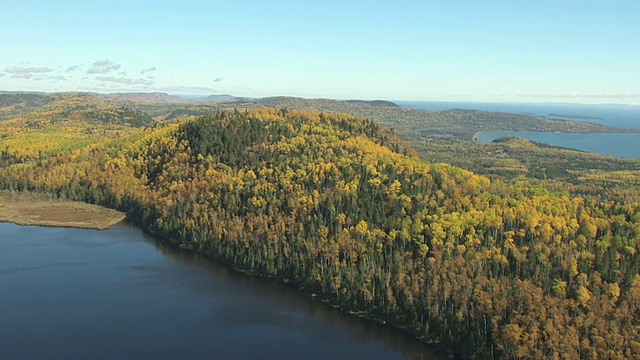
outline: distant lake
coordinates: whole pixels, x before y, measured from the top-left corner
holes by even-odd
[[[640,106],[634,105],[598,105],[576,104],[540,103],[493,103],[457,102],[406,101],[396,101],[399,105],[410,108],[435,110],[458,109],[470,109],[524,114],[542,118],[555,117],[549,115],[556,114],[570,115],[578,117],[563,117],[566,119],[576,121],[587,121],[611,126],[640,129]],[[508,135],[519,136],[529,140],[563,147],[619,157],[640,158],[640,133],[575,134],[535,132],[486,132],[479,134],[478,141],[489,142],[499,137]],[[585,119],[579,117],[590,117]]]
[[[244,275],[215,264],[192,252],[170,248],[130,225],[121,224],[105,231],[61,228],[29,227],[0,222],[0,358],[7,359],[420,359],[444,359],[429,347],[406,334],[375,323],[347,315],[288,286],[266,279]]]
[[[585,119],[573,117],[563,117],[567,119],[577,121],[585,121],[626,128],[640,128],[640,105],[612,105],[574,104],[550,103],[506,103],[462,102],[422,101],[395,101],[398,105],[409,108],[432,110],[463,109],[503,112],[523,114],[542,118],[555,117],[559,116],[551,116],[552,114],[575,115],[599,119]]]
[[[477,140],[481,142],[490,142],[497,138],[510,135],[522,137],[532,141],[558,146],[601,154],[619,157],[636,158],[640,159],[640,133],[586,134],[559,133],[537,132],[522,132],[509,131],[505,132],[483,132],[478,134]]]

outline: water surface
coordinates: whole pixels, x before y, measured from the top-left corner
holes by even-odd
[[[396,101],[396,103],[404,107],[410,108],[432,110],[462,109],[490,111],[524,114],[542,118],[563,118],[575,121],[586,121],[611,126],[627,128],[640,128],[640,105],[608,104],[580,104],[558,103],[528,103],[506,102],[502,103],[482,102],[428,101]],[[565,117],[557,116],[558,114],[565,115],[578,115],[579,117]],[[590,117],[590,119],[580,118],[581,117]]]
[[[443,359],[431,349],[401,332],[361,319],[346,315],[287,286],[268,280],[236,273],[190,252],[169,248],[130,225],[122,224],[105,231],[61,228],[29,227],[0,223],[0,357],[8,359],[326,359]]]
[[[640,158],[640,133],[612,133],[590,134],[536,132],[497,131],[495,132],[483,132],[478,134],[477,140],[481,142],[490,142],[497,138],[508,135],[522,137],[526,139],[551,145],[558,146],[612,156],[632,158]]]
[[[541,118],[560,117],[553,114],[571,115],[571,117],[565,116],[565,119],[576,121],[586,121],[611,126],[632,129],[640,129],[640,106],[636,105],[606,104],[599,105],[593,104],[534,103],[494,103],[472,102],[406,101],[396,101],[399,105],[409,108],[433,110],[462,109],[505,112],[523,114],[534,116]],[[489,142],[499,137],[508,135],[519,136],[529,140],[563,147],[619,157],[640,158],[640,133],[577,134],[536,132],[495,131],[482,133],[478,135],[478,141]]]

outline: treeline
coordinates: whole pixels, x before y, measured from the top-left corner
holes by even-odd
[[[348,113],[364,116],[387,128],[392,128],[406,140],[421,140],[431,138],[448,137],[466,140],[471,140],[474,133],[481,131],[535,131],[580,133],[637,132],[637,130],[622,129],[589,122],[581,122],[559,119],[541,119],[533,116],[511,113],[473,110],[455,109],[438,111],[402,108],[393,103],[381,101],[343,101],[328,99],[309,99],[282,96],[257,99],[238,98],[214,103],[223,108],[258,108],[265,107],[310,110],[340,113]]]
[[[412,143],[420,157],[436,162],[443,162],[494,178],[509,181],[536,183],[548,189],[578,196],[588,196],[607,201],[633,202],[640,198],[640,159],[621,158],[556,147],[516,137],[508,136],[486,143],[449,139],[439,139]]]
[[[467,356],[521,358],[632,358],[640,356],[640,203],[637,197],[625,202],[551,192],[541,186],[499,182],[448,165],[427,163],[411,155],[392,134],[369,120],[349,115],[288,110],[262,109],[247,111],[218,112],[189,122],[133,131],[128,137],[96,143],[46,159],[16,161],[3,151],[4,165],[0,170],[0,188],[35,191],[97,203],[127,211],[130,218],[145,229],[177,245],[185,246],[240,269],[285,280],[355,312],[360,312],[456,349],[464,349]]]
[[[122,106],[124,107],[114,108],[103,110],[96,110],[87,112],[83,115],[88,121],[93,122],[98,121],[105,124],[128,125],[135,127],[148,126],[152,124],[153,120],[150,116],[143,112]]]
[[[32,93],[13,93],[9,92],[7,93],[0,93],[0,108],[11,107],[24,108],[41,106],[52,100],[50,100],[48,96],[42,94]]]

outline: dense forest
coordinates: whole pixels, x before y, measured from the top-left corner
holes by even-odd
[[[555,118],[541,119],[533,116],[510,113],[487,111],[455,109],[438,111],[402,108],[392,102],[378,101],[341,101],[329,99],[309,99],[290,97],[270,97],[255,100],[239,98],[224,101],[214,102],[217,106],[228,109],[243,108],[259,108],[264,107],[309,110],[360,115],[372,120],[380,125],[394,130],[400,136],[409,141],[416,140],[447,138],[471,140],[475,132],[504,130],[515,131],[534,131],[588,133],[626,132],[634,130],[611,127],[589,122],[578,122]]]
[[[43,193],[100,204],[125,211],[133,222],[171,243],[197,251],[235,268],[285,281],[351,311],[404,329],[423,339],[463,351],[465,356],[520,358],[636,358],[640,356],[640,195],[622,181],[615,186],[626,190],[623,196],[605,196],[577,190],[588,181],[568,171],[563,184],[573,184],[574,190],[530,178],[485,177],[457,167],[421,160],[392,132],[363,117],[343,114],[269,108],[221,111],[201,116],[176,117],[176,122],[136,120],[139,109],[106,104],[94,109],[79,109],[63,121],[56,121],[53,103],[47,104],[53,110],[35,115],[26,115],[0,123],[0,188]],[[602,166],[601,172],[634,178],[634,163]],[[97,117],[96,112],[114,114],[112,118]]]
[[[508,181],[526,180],[526,182],[540,184],[549,189],[561,191],[568,191],[576,195],[590,195],[605,199],[632,202],[636,199],[640,191],[640,160],[629,158],[619,158],[552,146],[527,140],[519,137],[507,136],[488,143],[484,143],[453,139],[443,139],[417,142],[412,142],[413,147],[421,157],[430,159],[434,161],[448,163],[496,179]]]
[[[529,131],[583,133],[638,132],[638,129],[624,129],[586,122],[579,122],[553,118],[542,119],[532,116],[518,114],[457,109],[436,111],[400,108],[387,102],[355,102],[324,99],[307,99],[287,97],[273,97],[255,100],[238,98],[214,103],[224,108],[240,107],[244,108],[267,107],[298,109],[311,109],[327,112],[344,112],[360,115],[388,128],[409,144],[419,157],[430,162],[451,164],[482,175],[511,182],[518,181],[540,185],[551,190],[567,191],[578,196],[585,194],[618,201],[633,201],[633,196],[640,194],[640,160],[618,158],[551,146],[511,137],[497,140],[491,143],[480,143],[472,139],[478,131]]]

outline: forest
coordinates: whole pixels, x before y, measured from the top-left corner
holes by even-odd
[[[166,115],[145,113],[139,106],[70,97],[47,102],[37,97],[22,105],[14,99],[1,102],[6,115],[0,123],[0,188],[18,192],[35,192],[107,206],[125,212],[132,222],[169,243],[196,251],[239,270],[279,279],[350,311],[408,331],[425,341],[460,350],[464,357],[523,358],[640,358],[640,195],[638,191],[638,162],[579,156],[546,178],[535,174],[558,151],[510,138],[490,146],[534,159],[539,168],[526,163],[513,163],[514,174],[498,166],[491,177],[430,159],[429,155],[467,149],[468,143],[440,142],[430,149],[431,142],[422,140],[416,151],[400,137],[401,131],[389,129],[365,117],[340,113],[274,107],[200,112],[212,104],[190,105],[180,112],[177,105],[161,105]],[[350,107],[387,108],[386,104],[347,103]]]
[[[379,101],[343,101],[328,99],[309,99],[290,97],[271,97],[254,100],[239,98],[214,103],[224,109],[246,108],[259,108],[264,107],[309,110],[338,113],[348,113],[363,116],[387,128],[392,129],[406,141],[410,141],[441,138],[450,139],[472,140],[474,133],[482,131],[534,131],[588,133],[628,132],[634,130],[611,127],[589,122],[578,122],[554,118],[541,119],[530,115],[488,111],[454,109],[438,111],[403,108],[391,102]]]

